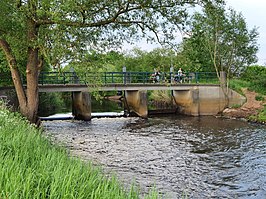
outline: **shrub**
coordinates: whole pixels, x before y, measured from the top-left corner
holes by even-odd
[[[266,95],[266,67],[262,66],[249,66],[251,67],[247,67],[247,68],[241,76],[241,79],[250,82],[249,89],[255,91],[264,95]]]

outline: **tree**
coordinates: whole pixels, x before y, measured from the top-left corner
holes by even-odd
[[[125,59],[124,61],[124,65],[127,66],[127,70],[132,71],[133,71],[154,72],[154,68],[156,68],[160,70],[165,72],[169,72],[170,70],[171,63],[175,57],[174,52],[172,49],[166,48],[156,48],[149,52],[147,51],[142,50],[138,48],[134,48],[129,52],[124,55]]]
[[[72,68],[74,69],[76,73],[80,74],[85,73],[89,71],[91,71],[95,73],[99,72],[116,71],[121,71],[124,64],[124,58],[125,60],[123,53],[116,51],[110,50],[112,51],[104,52],[91,50],[86,53],[85,53],[77,60],[72,61],[63,69],[69,71],[71,67]],[[117,68],[121,67],[120,68],[120,69]]]
[[[205,8],[203,13],[196,13],[191,21],[190,36],[183,44],[185,54],[187,54],[199,68],[201,70],[215,71],[222,85],[222,90],[227,100],[228,96],[229,76],[238,74],[251,64],[256,62],[257,60],[256,54],[258,50],[257,40],[258,34],[256,27],[249,31],[244,18],[241,13],[236,13],[232,8],[227,13],[224,7],[218,4],[216,6],[210,5]],[[220,71],[225,71],[227,76],[226,87],[225,87]]]
[[[43,65],[44,61],[56,67],[70,59],[73,60],[78,59],[83,53],[90,49],[105,47],[118,46],[121,42],[145,37],[151,41],[157,40],[162,43],[173,38],[173,32],[180,28],[187,16],[187,8],[199,4],[203,5],[212,0],[196,0],[188,1],[178,0],[174,1],[170,0],[138,0],[134,1],[118,0],[111,1],[107,0],[96,0],[92,1],[74,0],[9,0],[5,1],[0,1],[0,46],[4,53],[9,66],[19,102],[21,113],[28,118],[31,123],[38,123],[37,109],[38,111],[38,77]],[[25,92],[21,78],[21,73],[25,73],[27,90]],[[26,61],[25,66],[20,64]]]
[[[219,77],[219,71],[226,71],[229,77],[230,74],[235,75],[240,73],[248,66],[253,63],[256,63],[257,59],[256,54],[258,50],[257,37],[258,39],[258,33],[256,28],[249,30],[244,18],[241,13],[238,13],[231,8],[227,13],[224,7],[219,5],[215,6],[212,5],[205,8],[203,13],[196,13],[191,21],[191,25],[188,31],[190,34],[188,38],[183,42],[183,52],[191,61],[192,65],[197,65],[199,70],[212,71],[216,71]]]

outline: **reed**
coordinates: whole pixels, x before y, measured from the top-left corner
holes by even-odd
[[[49,140],[42,135],[42,131],[29,123],[17,113],[13,113],[9,111],[0,104],[0,198],[5,199],[9,198],[16,199],[32,199],[36,198],[45,199],[49,198],[72,199],[90,198],[92,199],[139,198],[139,191],[134,185],[127,191],[114,175],[110,176],[105,175],[101,168],[94,166],[89,162],[84,162],[79,159],[69,156],[68,152],[62,147],[53,145]],[[145,196],[145,198],[158,198],[158,194],[153,193]]]

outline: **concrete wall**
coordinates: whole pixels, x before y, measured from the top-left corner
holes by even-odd
[[[218,86],[195,86],[187,90],[180,91],[178,90],[173,91],[173,96],[179,112],[183,114],[196,116],[201,115],[215,115],[223,111],[227,107],[233,104],[237,104],[241,105],[245,102],[245,98],[234,91],[230,89],[228,93],[228,101],[225,95],[222,88]]]

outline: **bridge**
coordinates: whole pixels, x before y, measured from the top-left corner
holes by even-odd
[[[148,115],[148,103],[147,90],[170,90],[174,105],[183,114],[196,116],[201,115],[214,115],[223,110],[228,105],[227,101],[229,100],[229,104],[240,104],[244,103],[244,99],[238,94],[231,90],[228,93],[228,100],[222,88],[223,86],[217,77],[216,73],[210,72],[206,72],[202,73],[198,72],[193,72],[185,73],[182,77],[182,81],[179,79],[175,80],[175,75],[173,72],[165,73],[161,73],[160,80],[156,82],[152,73],[148,72],[122,72],[83,73],[67,72],[41,72],[39,78],[39,92],[72,92],[72,110],[73,114],[76,119],[89,120],[91,119],[91,103],[90,92],[97,91],[124,91],[124,103],[125,107],[129,112],[133,112],[141,117],[146,118]],[[221,72],[221,76],[225,83],[225,74]]]
[[[91,73],[78,74],[78,75],[74,72],[64,72],[60,73],[56,72],[42,72],[39,77],[39,92],[61,92],[84,91],[88,91],[88,89],[91,91],[95,90],[102,91],[125,90],[139,90],[140,88],[146,90],[170,90],[175,87],[181,87],[175,80],[175,74],[170,72],[168,73],[161,73],[160,81],[156,82],[154,78],[153,73],[149,72],[113,72]],[[191,72],[185,74],[182,78],[182,83],[188,85],[210,84],[211,85],[219,84],[219,80],[215,72]]]

